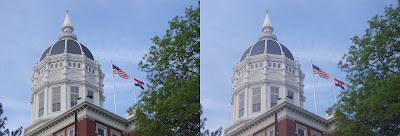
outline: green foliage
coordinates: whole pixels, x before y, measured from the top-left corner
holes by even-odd
[[[0,136],[7,136],[5,135],[12,136],[20,136],[22,132],[22,126],[16,130],[15,131],[11,131],[11,134],[8,128],[6,130],[5,125],[5,121],[8,119],[5,117],[1,118],[1,115],[3,112],[2,104],[0,102]]]
[[[135,130],[134,134],[147,135],[198,135],[200,132],[200,117],[201,113],[200,100],[200,6],[200,2],[198,2],[197,8],[190,7],[185,10],[185,16],[176,16],[169,22],[170,28],[166,30],[166,34],[162,38],[155,36],[152,40],[155,45],[150,47],[149,53],[145,55],[139,64],[140,69],[147,73],[147,81],[148,79],[147,89],[141,93],[139,102],[126,111],[131,114],[134,113],[137,120],[135,124]]]
[[[368,22],[370,28],[365,30],[365,34],[362,38],[355,36],[351,39],[354,44],[349,48],[349,52],[345,54],[339,64],[339,68],[348,74],[346,78],[350,83],[345,91],[340,94],[340,99],[337,104],[326,111],[330,113],[334,112],[337,121],[334,135],[349,135],[353,136],[364,135],[400,135],[400,74],[399,70],[400,66],[400,6],[395,7],[391,6],[384,9],[386,14],[379,16],[375,16]]]
[[[200,133],[200,136],[221,136],[222,134],[222,127],[219,128],[213,132],[209,133],[211,132],[207,129],[205,129],[205,121],[208,119],[204,118],[205,119],[201,120],[201,126],[203,131]]]

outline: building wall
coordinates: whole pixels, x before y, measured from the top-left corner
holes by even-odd
[[[87,118],[83,118],[78,121],[78,135],[81,136],[93,136],[97,135],[97,131],[96,126],[99,125],[106,128],[107,130],[106,129],[107,136],[111,136],[111,133],[112,131],[117,132],[122,136],[123,132],[122,131],[107,125],[98,121],[91,119]],[[68,134],[68,130],[73,129],[75,129],[75,124],[73,123],[69,125],[52,134],[52,136],[57,136],[62,133],[64,133],[64,136],[69,136]]]
[[[319,133],[320,135],[321,136],[330,136],[327,134],[324,135],[323,132],[312,127],[306,125],[300,122],[288,118],[284,118],[284,119],[278,121],[278,136],[297,136],[297,126],[299,125],[306,128],[306,136],[311,136],[311,132]],[[274,129],[275,125],[275,123],[272,124],[253,134],[253,136],[269,136],[268,133],[269,130]],[[264,133],[264,135],[261,134]]]

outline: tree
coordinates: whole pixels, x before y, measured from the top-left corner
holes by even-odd
[[[400,135],[400,74],[399,70],[400,66],[400,6],[395,7],[391,6],[385,8],[385,15],[375,16],[369,21],[369,29],[366,29],[365,34],[362,38],[355,36],[351,39],[354,45],[350,46],[348,53],[344,55],[338,65],[341,70],[347,73],[347,79],[350,83],[345,91],[340,94],[340,99],[336,105],[328,109],[328,113],[334,112],[337,121],[335,127],[334,135]]]
[[[140,94],[141,98],[137,104],[127,110],[129,114],[135,113],[136,121],[134,134],[147,135],[199,135],[201,126],[200,123],[201,108],[200,103],[200,5],[199,1],[196,9],[192,7],[185,9],[185,16],[176,16],[169,22],[170,28],[166,30],[166,34],[162,38],[155,36],[152,40],[155,45],[150,47],[149,53],[145,55],[139,64],[139,68],[148,74],[146,78],[149,82],[147,85],[147,89]]]
[[[2,104],[0,102],[0,136],[7,136],[5,135],[12,136],[20,136],[22,132],[22,126],[16,130],[15,131],[11,131],[11,134],[8,128],[5,128],[5,121],[8,119],[5,117],[1,118],[1,116],[3,112]]]

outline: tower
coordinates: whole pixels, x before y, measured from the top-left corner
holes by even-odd
[[[231,102],[232,108],[232,120],[233,124],[252,119],[265,112],[276,106],[279,99],[283,99],[299,107],[304,108],[304,104],[305,98],[303,94],[304,92],[304,84],[303,86],[304,75],[300,68],[299,64],[287,47],[277,41],[277,37],[272,32],[274,30],[267,12],[261,31],[264,32],[260,35],[257,42],[245,50],[238,63],[236,63],[233,69],[234,73],[232,77],[232,98]]]
[[[42,120],[47,120],[56,117],[77,104],[78,99],[86,99],[99,107],[103,107],[103,103],[105,99],[103,95],[103,83],[104,75],[100,68],[100,64],[94,58],[89,49],[78,41],[76,35],[72,33],[74,29],[69,17],[68,10],[62,27],[62,33],[56,42],[45,50],[37,63],[36,62],[33,68],[33,74],[31,78],[32,84],[32,96],[30,101],[32,106],[31,119],[32,123],[39,122]]]
[[[261,29],[262,33],[258,38],[257,42],[245,50],[240,59],[233,67],[232,84],[231,110],[232,124],[225,129],[224,136],[246,136],[250,135],[255,136],[288,136],[299,135],[303,136],[307,135],[316,136],[329,135],[334,128],[335,118],[323,118],[304,109],[304,101],[305,101],[303,80],[305,76],[301,69],[301,67],[288,48],[281,43],[277,41],[277,37],[273,33],[274,29],[271,23],[268,11]]]

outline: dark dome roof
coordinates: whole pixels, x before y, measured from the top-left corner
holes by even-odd
[[[268,54],[271,54],[282,55],[282,51],[284,53],[286,57],[292,60],[294,60],[292,53],[290,52],[288,48],[274,40],[263,40],[259,41],[247,49],[243,54],[240,60],[240,62],[244,60],[246,58],[249,53],[251,57],[256,55],[263,54],[266,50]]]
[[[65,39],[57,41],[55,44],[54,44],[45,50],[40,59],[41,62],[46,56],[49,53],[50,56],[64,53],[64,50],[66,50],[68,54],[69,53],[73,54],[77,54],[82,55],[80,54],[84,53],[84,55],[90,59],[94,60],[92,54],[87,47],[85,47],[82,43],[81,45],[78,41],[70,39]]]

